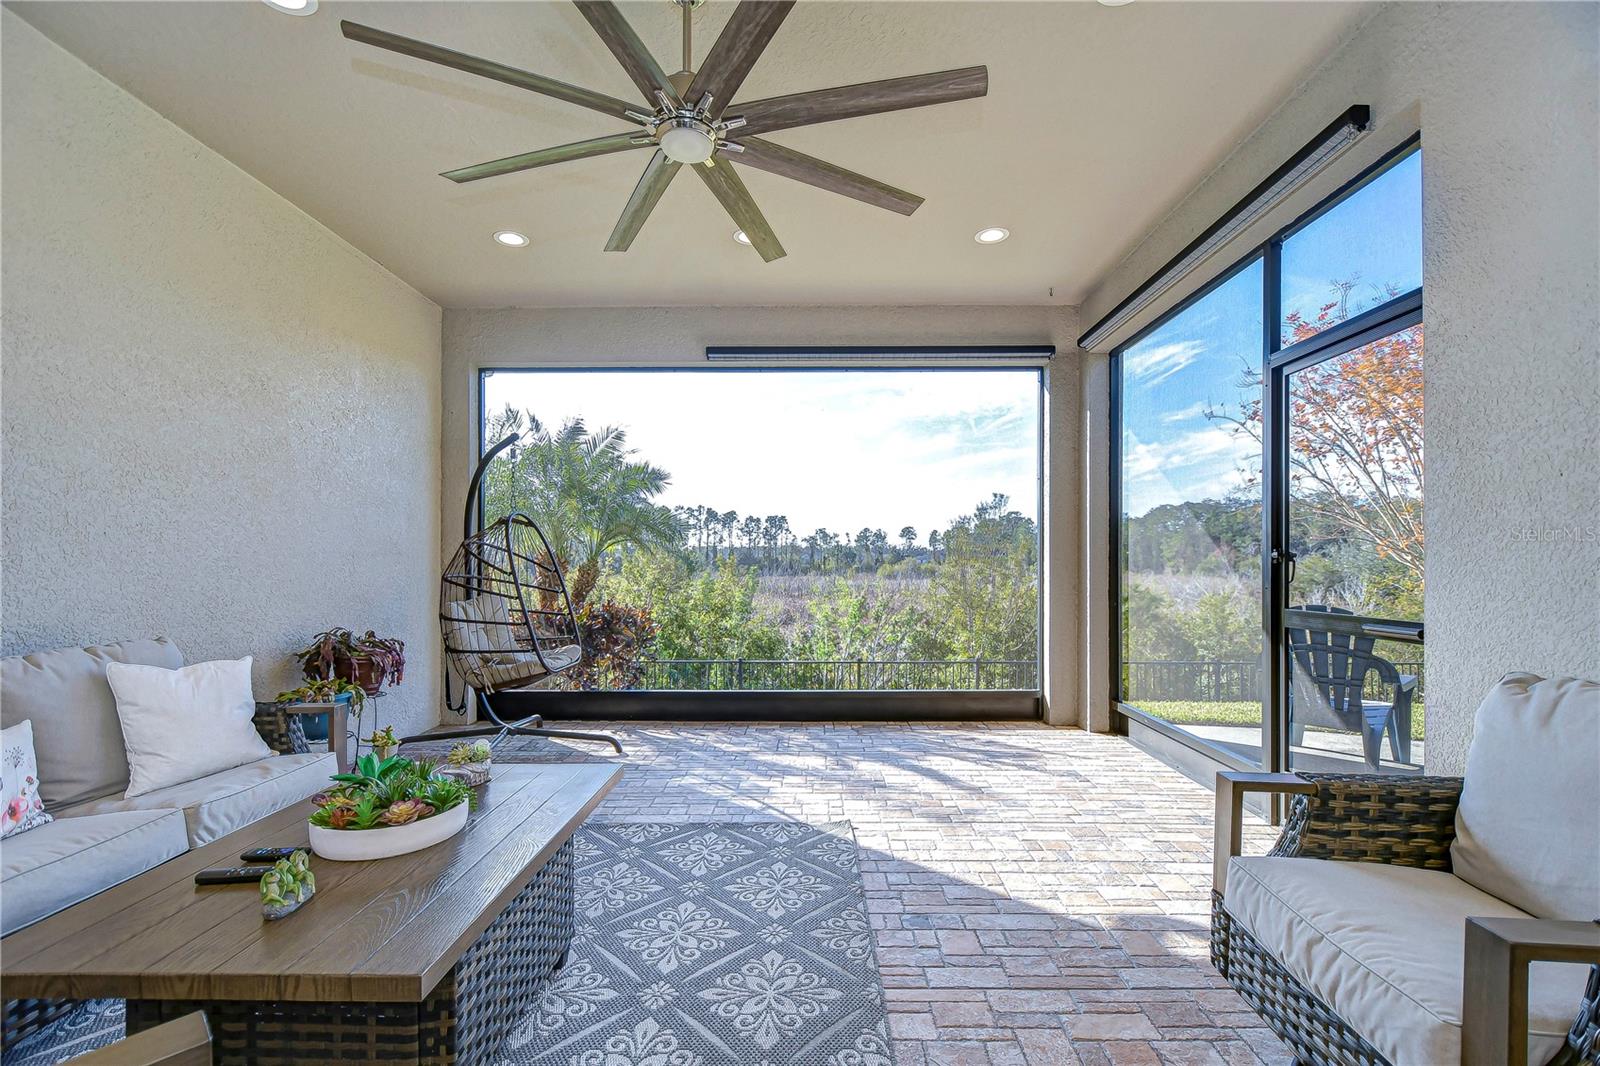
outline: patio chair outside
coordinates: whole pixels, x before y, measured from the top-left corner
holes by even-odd
[[[1387,731],[1392,758],[1401,763],[1410,761],[1411,711],[1418,678],[1400,674],[1394,664],[1373,653],[1374,638],[1355,632],[1308,626],[1286,626],[1286,639],[1291,652],[1292,672],[1290,716],[1292,746],[1301,746],[1307,725],[1319,725],[1361,734],[1365,764],[1374,771],[1380,768],[1382,738]],[[1393,687],[1389,700],[1367,700],[1362,697],[1368,672],[1375,672],[1383,683]],[[1294,609],[1298,614],[1317,613],[1355,618],[1353,611],[1325,605],[1310,605]]]

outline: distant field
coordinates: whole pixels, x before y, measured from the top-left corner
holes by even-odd
[[[1154,716],[1177,724],[1259,726],[1261,718],[1260,705],[1252,702],[1204,701],[1139,701],[1136,706]],[[1424,740],[1424,714],[1421,704],[1414,704],[1412,710],[1412,739]]]

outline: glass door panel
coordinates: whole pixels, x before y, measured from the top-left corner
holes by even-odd
[[[1253,765],[1263,766],[1261,550],[1261,378],[1263,263],[1256,259],[1121,354],[1119,362],[1121,403],[1119,693],[1121,702]]]
[[[1288,762],[1295,769],[1355,772],[1417,772],[1424,759],[1424,660],[1422,642],[1423,545],[1423,325],[1419,322],[1287,375],[1287,399],[1289,587],[1283,621],[1283,643],[1289,677]]]

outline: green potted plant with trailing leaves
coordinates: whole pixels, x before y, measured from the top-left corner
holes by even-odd
[[[315,809],[309,818],[311,850],[323,858],[345,861],[369,860],[403,854],[436,844],[459,832],[476,800],[470,785],[440,774],[433,763],[396,756],[381,759],[372,753],[360,756],[350,772],[332,775],[332,787],[312,799]]]
[[[404,642],[396,638],[379,637],[371,629],[359,637],[346,628],[334,628],[314,636],[308,645],[295,653],[307,680],[338,678],[360,687],[369,696],[377,695],[385,684],[398,685],[403,681],[405,665]]]

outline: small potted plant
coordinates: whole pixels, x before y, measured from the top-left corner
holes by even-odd
[[[388,759],[398,750],[399,742],[394,732],[392,725],[374,731],[365,741],[372,747],[377,758],[380,762]]]
[[[470,743],[461,743],[453,746],[446,758],[447,767],[441,772],[460,779],[474,787],[489,781],[492,750],[486,739]]]
[[[297,688],[280,692],[275,698],[277,703],[301,706],[346,705],[355,720],[359,719],[367,694],[359,685],[345,679],[336,677],[311,680]],[[300,715],[306,738],[311,741],[323,741],[328,739],[330,715],[325,713]]]
[[[260,880],[260,894],[263,917],[269,921],[280,920],[300,908],[315,892],[315,879],[309,867],[309,857],[304,850],[295,850],[289,858],[279,860]]]
[[[460,831],[475,800],[473,790],[464,782],[440,775],[432,763],[394,756],[381,759],[370,753],[359,758],[350,773],[332,775],[333,787],[312,799],[316,807],[309,819],[311,849],[322,858],[344,861],[368,860],[403,854],[439,843]]]
[[[334,628],[316,635],[309,644],[295,653],[307,680],[339,678],[357,685],[369,696],[378,695],[385,683],[398,686],[403,680],[405,664],[404,642],[395,638],[378,637],[372,629],[358,637],[347,628]]]

